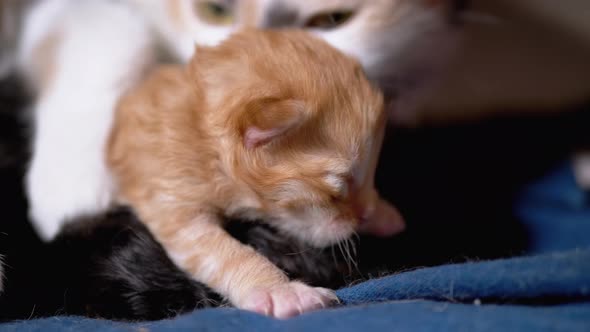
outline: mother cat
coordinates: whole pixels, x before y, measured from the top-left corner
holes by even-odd
[[[33,7],[26,20],[19,55],[21,67],[38,94],[34,109],[35,134],[33,144],[33,154],[26,180],[26,187],[30,203],[30,215],[39,234],[45,239],[52,239],[66,219],[105,211],[113,203],[114,189],[112,178],[103,157],[108,134],[112,123],[115,105],[123,92],[142,76],[143,72],[164,58],[185,63],[192,53],[194,45],[214,45],[245,25],[272,28],[287,27],[303,27],[360,61],[371,79],[380,82],[388,94],[408,95],[444,58],[442,50],[451,45],[453,28],[448,20],[454,1],[428,0],[340,0],[318,1],[260,0],[128,0],[124,1],[102,0],[44,0]]]

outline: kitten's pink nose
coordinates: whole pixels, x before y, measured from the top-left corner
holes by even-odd
[[[386,237],[394,235],[401,232],[405,229],[405,222],[398,210],[386,201],[382,199],[374,187],[366,185],[358,187],[358,190],[354,190],[350,192],[348,197],[352,212],[357,221],[357,228],[359,232],[382,237]],[[351,187],[354,188],[354,182],[350,179]]]
[[[358,228],[359,232],[382,237],[392,236],[401,232],[405,229],[405,222],[398,210],[387,202],[379,198],[372,208],[366,207],[355,207],[354,211],[358,221]]]
[[[355,207],[354,210],[354,215],[356,218],[359,227],[369,222],[371,218],[372,213],[371,209],[370,209],[366,207]]]

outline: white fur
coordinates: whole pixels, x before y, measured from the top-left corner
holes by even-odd
[[[236,30],[237,26],[220,26],[208,24],[197,19],[194,13],[193,5],[195,1],[183,0],[179,1],[180,8],[180,22],[173,20],[166,0],[127,0],[131,3],[149,20],[162,40],[164,45],[172,54],[176,58],[184,62],[188,61],[194,53],[195,45],[212,46],[216,45],[225,39]]]
[[[30,14],[39,21],[28,20],[21,56],[23,66],[33,59],[36,42],[45,34],[54,31],[59,32],[59,44],[55,58],[56,73],[49,85],[37,101],[34,111],[36,122],[33,146],[33,156],[26,180],[26,187],[30,203],[30,213],[38,233],[45,239],[52,239],[66,219],[82,214],[89,214],[102,211],[110,205],[113,198],[113,183],[105,162],[103,153],[110,129],[116,103],[119,97],[137,77],[140,69],[150,61],[152,38],[143,20],[126,5],[118,2],[101,0],[89,0],[85,1],[46,0]],[[36,73],[28,73],[33,81]]]
[[[356,222],[352,219],[348,220],[338,218],[338,210],[329,210],[324,207],[309,206],[296,213],[287,212],[283,213],[276,220],[269,220],[277,229],[298,239],[318,248],[323,248],[337,243],[350,237],[354,232],[354,227]]]
[[[66,0],[51,0],[47,1],[40,1],[29,11],[25,17],[25,25],[22,34],[18,52],[18,64],[22,72],[31,80],[35,80],[38,73],[32,71],[33,66],[29,65],[33,62],[34,49],[53,31],[57,28],[57,22],[66,10],[66,5],[70,2]]]
[[[349,190],[347,182],[339,175],[333,174],[328,174],[328,175],[324,177],[324,182],[331,188],[335,191],[338,192],[341,197],[347,197],[349,193]]]

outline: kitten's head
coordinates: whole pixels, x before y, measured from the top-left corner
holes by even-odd
[[[260,215],[280,229],[318,246],[323,246],[348,238],[362,222],[401,217],[390,210],[385,209],[374,187],[374,175],[385,126],[385,115],[382,95],[367,80],[359,64],[322,41],[302,31],[253,31],[239,33],[217,47],[199,49],[195,58],[189,67],[191,74],[203,88],[208,109],[208,127],[218,139],[223,172],[237,185],[232,190],[251,193],[255,204],[234,203],[229,209],[241,215],[248,212]],[[402,230],[398,226],[383,231],[392,233]]]

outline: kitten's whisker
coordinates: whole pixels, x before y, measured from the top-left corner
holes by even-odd
[[[343,241],[339,241],[337,244],[338,244],[338,247],[343,257],[348,268],[349,274],[352,270],[351,263],[350,264],[349,258],[346,254],[343,248]]]
[[[291,256],[300,255],[308,252],[312,250],[314,248],[308,248],[297,252],[288,253],[284,254],[287,256]]]
[[[31,312],[29,316],[26,320],[30,320],[32,319],[35,312],[36,306],[36,304],[34,304]]]
[[[343,242],[343,246],[344,246],[347,258],[347,260],[349,263],[349,273],[352,273],[352,267],[355,263],[353,257],[351,256],[348,239],[347,239]]]
[[[356,252],[356,247],[353,239],[352,238],[348,238],[346,242],[347,244],[347,249],[350,259],[354,266],[358,273],[358,264],[356,260],[357,257]]]
[[[348,242],[350,247],[351,253],[351,255],[354,259],[356,263],[357,253],[356,248],[356,244],[352,238],[349,238],[347,242]]]
[[[359,236],[358,232],[354,231],[353,230],[352,237],[355,239],[360,242],[360,234]]]
[[[353,250],[353,251],[355,258],[358,256],[356,248],[357,243],[360,243],[360,237],[358,233],[357,232],[353,232],[353,234],[351,238],[349,239],[351,243]]]
[[[351,238],[346,238],[339,243],[339,246],[341,250],[348,267],[349,273],[353,273],[353,269],[360,273],[357,262],[356,261],[356,254],[353,256],[352,251],[353,251],[356,252],[356,250],[354,242]],[[351,245],[352,246],[352,250],[351,252]]]
[[[334,251],[335,246],[333,245],[330,247],[333,260],[335,265],[338,265],[338,261],[335,254],[335,249]]]
[[[353,260],[356,272],[360,275],[362,275],[362,274],[358,266],[358,261],[357,263],[358,256],[356,246],[357,243],[351,238],[349,239],[351,244],[354,255],[354,256]]]

